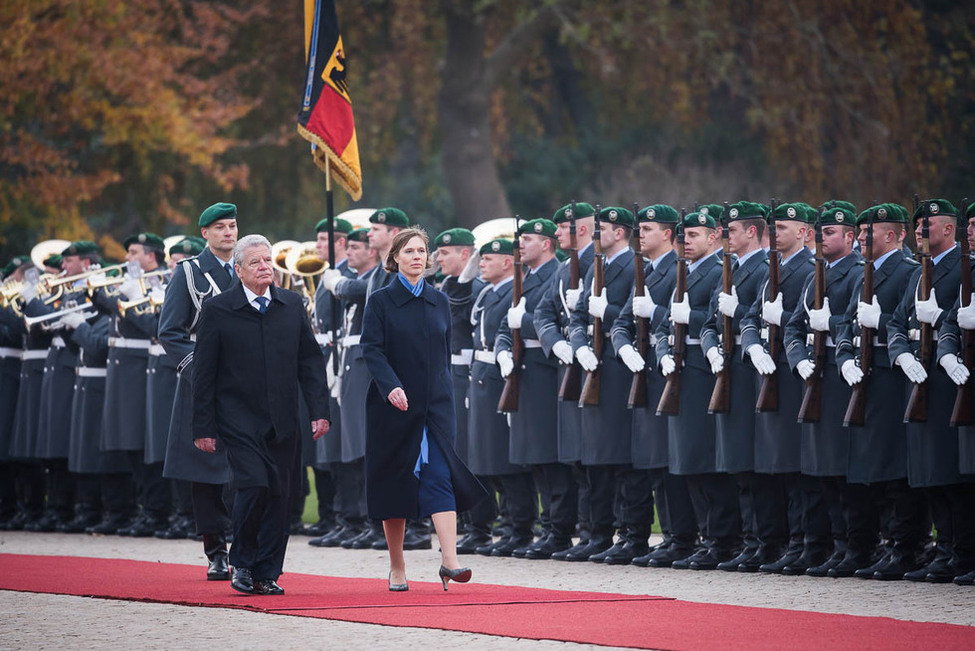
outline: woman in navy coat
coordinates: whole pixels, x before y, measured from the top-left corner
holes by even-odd
[[[367,394],[367,423],[365,469],[368,517],[382,520],[390,556],[389,588],[393,591],[407,591],[403,545],[406,518],[431,516],[442,549],[442,563],[439,574],[445,590],[450,579],[464,583],[472,578],[470,568],[460,568],[456,552],[456,512],[469,509],[486,496],[486,491],[454,452],[456,425],[450,357],[451,319],[447,297],[423,281],[423,273],[430,265],[427,234],[421,229],[409,228],[395,235],[385,268],[399,277],[370,296],[364,313],[361,343],[363,357],[373,380]]]

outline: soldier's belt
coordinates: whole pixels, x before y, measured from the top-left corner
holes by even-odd
[[[20,349],[5,347],[0,347],[0,358],[15,358],[19,359],[23,357],[22,356],[24,351]]]
[[[348,335],[342,338],[342,345],[345,347],[349,347],[359,345],[361,337],[361,335]]]
[[[740,334],[734,336],[734,344],[740,346],[741,344],[741,338]],[[723,343],[724,338],[723,334],[719,333],[719,343]]]
[[[332,342],[332,335],[331,331],[326,333],[321,333],[315,334],[315,339],[317,343],[321,346],[329,346]]]
[[[686,337],[685,340],[685,345],[700,345],[702,339],[698,338]]]
[[[880,341],[878,336],[873,336],[872,347],[886,347],[888,343]],[[859,336],[855,336],[853,340],[855,349],[861,347],[862,338]]]
[[[473,351],[473,356],[474,360],[490,364],[496,364],[496,355],[494,351],[482,350]]]
[[[148,350],[152,344],[151,340],[147,339],[117,338],[113,337],[108,340],[109,347],[129,349],[137,349]]]
[[[63,338],[59,336],[52,338],[51,347],[54,348],[63,348],[66,346],[65,342]]]
[[[452,365],[465,366],[470,366],[473,358],[473,349],[462,349],[460,353],[451,355],[451,361]]]
[[[48,353],[47,349],[35,349],[31,350],[21,351],[21,359],[24,361],[39,359],[46,359]]]
[[[603,337],[607,339],[611,337],[611,328],[604,328],[603,333]],[[591,338],[593,335],[593,327],[590,323],[586,330],[587,336]]]
[[[920,335],[921,331],[918,327],[918,329],[910,329],[908,332],[908,337],[910,341],[920,341]],[[940,335],[940,331],[936,329],[932,329],[932,336],[934,340],[938,339]]]
[[[815,339],[815,333],[808,333],[806,339],[806,344],[813,347]],[[826,347],[835,347],[835,343],[830,334],[826,336]]]
[[[77,377],[106,377],[107,373],[107,369],[105,368],[78,367],[76,371]]]
[[[156,343],[151,345],[148,350],[150,356],[155,356],[159,357],[165,355],[165,350],[161,344]]]
[[[527,349],[541,348],[542,346],[540,341],[536,339],[523,339],[522,342],[524,348]]]

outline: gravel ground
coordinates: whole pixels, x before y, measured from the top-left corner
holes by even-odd
[[[0,591],[0,649],[50,648],[149,649],[175,648],[204,649],[219,644],[222,649],[307,648],[326,644],[340,648],[400,649],[407,645],[462,645],[467,649],[510,648],[543,650],[581,648],[585,645],[506,638],[438,630],[391,627],[239,611]],[[943,585],[743,574],[739,573],[683,571],[562,562],[474,557],[468,557],[477,582],[557,589],[657,595],[692,601],[872,616],[975,626],[975,588]],[[201,565],[201,578],[206,569],[200,542],[76,535],[1,532],[0,553],[74,555]],[[292,537],[285,566],[286,572],[339,576],[386,577],[387,563],[384,552],[313,548],[307,545],[307,537]],[[408,577],[416,581],[437,581],[438,551],[407,551]],[[279,581],[287,589],[287,573]]]

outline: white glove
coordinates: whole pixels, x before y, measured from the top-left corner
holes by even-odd
[[[336,287],[343,278],[342,272],[336,269],[327,269],[322,273],[321,284],[325,290],[331,293],[334,293]]]
[[[970,373],[968,369],[958,359],[954,354],[949,353],[940,358],[939,363],[954,383],[959,386],[965,384],[968,380]]]
[[[628,344],[622,347],[618,354],[619,357],[631,372],[635,374],[643,371],[646,366],[646,362],[637,350],[633,346]]]
[[[974,294],[968,307],[959,307],[957,314],[957,321],[960,328],[967,330],[971,330],[975,329],[975,294]]]
[[[796,366],[796,370],[801,378],[806,381],[815,372],[815,364],[811,360],[803,359],[798,362]]]
[[[943,311],[937,304],[935,290],[932,286],[929,299],[925,300],[915,299],[915,309],[917,320],[922,323],[926,323],[934,326]]]
[[[895,359],[895,364],[901,367],[903,372],[911,382],[918,384],[923,383],[927,377],[927,373],[922,364],[910,353],[902,353]]]
[[[520,329],[522,324],[522,320],[526,313],[526,298],[523,296],[517,305],[508,309],[507,316],[507,321],[509,329],[514,330]]]
[[[828,297],[824,297],[822,309],[809,309],[809,325],[812,330],[823,332],[829,332],[829,319],[831,315]]]
[[[657,307],[652,298],[648,293],[643,296],[638,296],[634,295],[632,303],[632,307],[633,313],[636,317],[648,319],[652,319],[654,311]]]
[[[154,300],[160,303],[164,301],[165,297],[165,289],[161,287],[154,287],[150,292],[150,297]]]
[[[683,301],[671,303],[670,316],[672,322],[676,324],[689,324],[691,309],[689,303],[688,296],[685,294]]]
[[[841,374],[843,378],[847,383],[851,387],[858,383],[863,379],[864,375],[862,370],[852,358],[844,362],[841,368]]]
[[[571,310],[575,310],[582,292],[582,288],[581,287],[577,289],[570,289],[566,290],[566,303],[570,311]]]
[[[720,292],[718,296],[718,311],[723,315],[727,317],[734,317],[734,316],[739,304],[736,288],[732,286],[731,294]]]
[[[746,350],[749,356],[753,365],[761,375],[770,375],[776,371],[776,363],[760,344],[753,344]]]
[[[77,328],[80,324],[85,322],[86,318],[82,315],[80,311],[76,311],[64,315],[61,319],[62,322],[65,327],[73,330]]]
[[[502,377],[507,378],[513,370],[514,366],[513,357],[510,351],[504,350],[506,351],[500,351],[497,355],[497,361]]]
[[[762,307],[762,317],[765,322],[772,325],[781,326],[783,311],[783,298],[780,291],[772,302],[764,301]]]
[[[574,355],[570,344],[564,340],[558,340],[552,347],[552,352],[563,364],[568,365],[572,364]]]
[[[126,297],[126,299],[131,301],[142,298],[143,294],[138,280],[130,278],[121,283],[119,287],[120,293]]]
[[[859,300],[857,312],[857,320],[862,328],[867,328],[874,329],[878,328],[881,316],[881,309],[876,296],[872,296],[872,303],[866,303]]]
[[[676,370],[676,363],[672,355],[668,354],[661,357],[659,361],[662,376],[667,376]]]
[[[724,366],[724,359],[719,347],[715,346],[708,349],[706,356],[710,364],[712,373],[717,374],[723,370]]]
[[[591,295],[588,300],[588,310],[590,315],[595,318],[603,319],[608,305],[608,301],[605,288],[604,288],[600,295]]]
[[[591,348],[585,346],[578,349],[575,354],[577,360],[579,361],[580,365],[585,371],[590,372],[594,371],[598,366],[598,360]]]

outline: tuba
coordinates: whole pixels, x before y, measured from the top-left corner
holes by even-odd
[[[57,239],[51,239],[37,243],[31,250],[30,257],[35,267],[42,271],[44,270],[44,260],[55,254],[59,254],[72,243],[68,241]]]
[[[291,287],[291,277],[285,263],[288,252],[295,246],[300,243],[293,240],[283,240],[274,243],[271,248],[271,252],[273,264],[276,270],[280,275],[280,287],[287,289]]]

